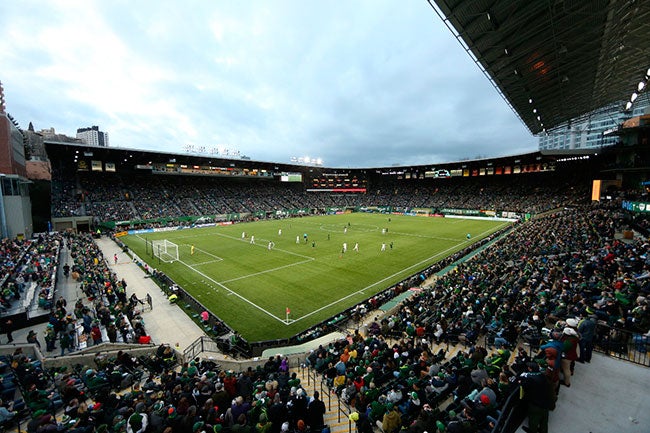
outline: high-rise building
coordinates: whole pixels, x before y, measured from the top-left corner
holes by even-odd
[[[109,147],[109,140],[108,133],[100,131],[98,126],[91,126],[93,127],[81,128],[77,129],[76,137],[82,140],[85,144],[104,147]]]
[[[585,116],[564,123],[539,135],[539,149],[543,150],[600,148],[618,143],[619,137],[611,132],[618,130],[624,121],[630,118],[650,113],[650,95],[646,92],[643,97],[637,100],[632,110],[627,112],[623,110],[624,103],[613,104],[594,111]]]
[[[30,194],[28,186],[30,182],[26,177],[25,136],[17,122],[6,110],[3,88],[0,82],[0,238],[30,238],[33,231]]]

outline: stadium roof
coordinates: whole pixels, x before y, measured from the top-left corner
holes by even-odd
[[[432,0],[427,0],[532,133],[536,134],[574,118],[579,118],[600,107],[617,102],[624,104],[647,74],[650,60],[650,0]]]

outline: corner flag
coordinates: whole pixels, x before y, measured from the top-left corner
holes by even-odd
[[[290,313],[290,309],[288,306],[286,309],[286,314],[289,315]]]

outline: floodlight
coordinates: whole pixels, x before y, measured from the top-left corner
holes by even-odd
[[[632,102],[627,102],[626,107],[625,105],[625,110],[629,110],[631,108],[632,104]]]
[[[530,97],[528,101],[531,105],[533,103],[533,99],[531,98]]]
[[[631,96],[630,101],[633,102],[637,99],[638,95],[635,91]]]
[[[533,113],[537,113],[537,109],[535,107],[533,110]]]
[[[637,91],[638,90],[640,92],[644,89],[646,84],[645,81],[642,81],[638,83]]]

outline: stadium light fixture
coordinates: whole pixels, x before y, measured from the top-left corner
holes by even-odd
[[[528,101],[530,105],[531,104],[533,103],[533,99],[531,98],[530,97]]]
[[[633,92],[631,96],[630,101],[633,102],[637,99],[638,95],[638,93],[634,92]]]
[[[644,81],[642,81],[638,83],[637,89],[639,92],[643,90],[645,88],[646,84],[646,82]]]
[[[633,103],[628,101],[625,107],[625,110],[628,111],[629,111],[632,105],[632,104]]]
[[[537,113],[537,109],[535,108],[533,108],[533,113],[537,114],[535,113]]]

